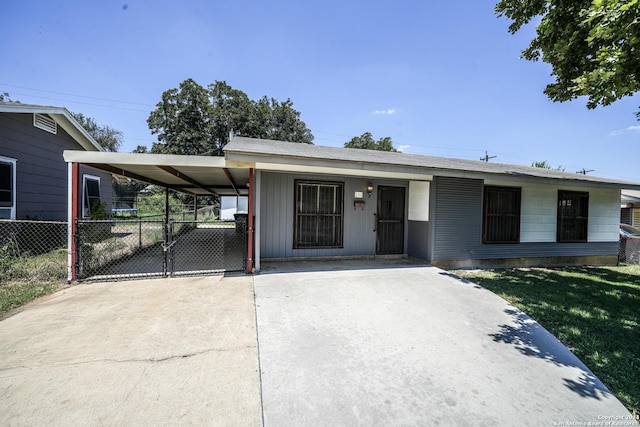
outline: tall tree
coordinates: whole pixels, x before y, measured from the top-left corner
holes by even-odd
[[[209,92],[190,78],[181,83],[179,87],[165,91],[162,95],[162,99],[151,113],[147,121],[152,134],[158,134],[158,143],[153,144],[151,151],[156,153],[179,154],[194,154],[213,155],[218,154],[218,146],[212,139],[213,132],[212,119],[212,106],[209,99]]]
[[[587,108],[594,108],[599,105],[606,106],[626,96],[634,95],[640,88],[640,0],[500,0],[494,9],[498,16],[505,16],[511,20],[509,30],[512,34],[537,17],[541,18],[536,30],[536,35],[522,54],[523,58],[534,61],[541,59],[552,66],[552,74],[556,80],[547,86],[544,92],[551,100],[562,102],[584,96],[588,97]]]
[[[354,137],[348,142],[344,144],[344,148],[355,148],[373,150],[382,151],[397,152],[392,143],[391,137],[385,137],[378,139],[376,142],[370,132],[365,132],[360,136]]]
[[[243,91],[233,88],[224,81],[216,81],[205,88],[199,85],[193,79],[188,79],[181,83],[178,89],[171,89],[163,93],[162,100],[156,107],[147,120],[151,132],[158,135],[158,142],[153,145],[151,152],[166,153],[210,155],[223,155],[222,149],[228,142],[230,133],[240,136],[259,138],[279,139],[291,142],[312,143],[313,136],[300,117],[300,113],[293,108],[293,104],[289,99],[281,103],[274,99],[265,97],[257,101],[251,100]]]
[[[123,142],[123,135],[121,131],[106,125],[99,125],[93,118],[85,116],[81,113],[71,113],[76,120],[106,151],[116,152],[121,146]]]

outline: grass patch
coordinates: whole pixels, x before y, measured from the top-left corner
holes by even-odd
[[[67,252],[65,248],[40,255],[31,257],[17,257],[4,255],[0,257],[0,315],[12,309],[23,305],[39,297],[55,291],[65,284],[67,277]]]
[[[485,270],[461,270],[454,273],[492,291],[532,317],[553,334],[592,370],[595,374],[636,417],[640,412],[640,265],[615,267],[581,267],[557,269],[528,268]]]

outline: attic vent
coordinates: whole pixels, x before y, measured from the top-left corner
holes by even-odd
[[[34,126],[40,129],[44,130],[53,134],[57,134],[57,124],[52,118],[47,115],[34,113]]]

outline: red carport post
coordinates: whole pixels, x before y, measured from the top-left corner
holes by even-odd
[[[68,231],[68,245],[69,249],[68,260],[68,281],[72,282],[77,280],[77,265],[78,261],[77,256],[78,252],[76,236],[77,232],[77,225],[76,221],[79,213],[79,184],[80,176],[78,163],[73,162],[68,165],[68,205]]]
[[[248,240],[247,273],[252,275],[253,271],[253,227],[254,205],[254,169],[250,167],[249,172],[249,184],[248,207]]]

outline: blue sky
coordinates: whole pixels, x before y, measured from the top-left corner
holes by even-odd
[[[164,91],[191,77],[203,86],[221,79],[256,100],[264,95],[283,101],[290,98],[315,137],[314,144],[338,146],[368,130],[377,138],[391,136],[395,146],[409,153],[476,159],[488,154],[497,157],[491,161],[529,165],[534,161],[547,160],[552,166],[564,166],[567,171],[594,170],[593,175],[640,183],[640,124],[634,115],[640,104],[637,98],[627,98],[607,107],[588,110],[582,98],[568,103],[553,103],[542,93],[546,84],[552,81],[548,64],[518,59],[536,30],[529,26],[516,35],[507,33],[508,20],[495,17],[492,1],[436,2],[401,0],[396,2],[327,0],[322,2],[231,0],[206,1],[78,0],[3,0],[0,4],[0,92],[9,92],[13,100],[29,103],[64,106],[124,132],[125,142],[121,151],[131,151],[138,145],[150,145],[154,140],[145,121]]]

